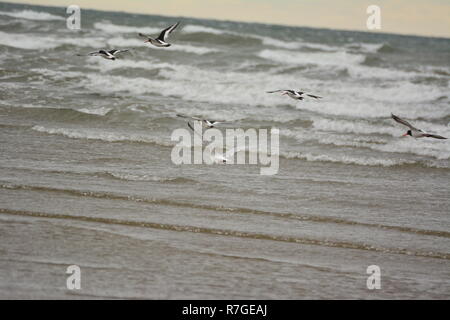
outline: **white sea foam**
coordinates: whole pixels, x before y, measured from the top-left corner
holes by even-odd
[[[182,27],[182,32],[187,33],[209,33],[218,35],[221,34],[230,33],[226,31],[214,28],[197,25],[187,25]]]
[[[292,50],[301,48],[302,46],[300,43],[296,42],[288,42],[275,39],[268,37],[259,37],[262,41],[263,45],[269,46],[280,47],[278,48],[292,49]]]
[[[124,68],[123,69],[137,68],[138,69],[153,70],[163,68],[171,68],[172,64],[157,61],[152,59],[142,60],[134,60],[121,58],[116,60],[113,62],[103,59],[98,59],[98,57],[94,57],[91,59],[89,59],[89,66],[99,69],[103,73],[108,72],[112,70]]]
[[[86,75],[84,73],[75,71],[59,71],[42,68],[35,68],[29,70],[43,75],[54,80],[59,80],[57,81],[64,80],[68,80],[73,79],[82,78]]]
[[[112,76],[106,77],[96,74],[88,74],[87,77],[88,82],[85,86],[101,92],[112,92],[123,91],[135,95],[154,93],[166,96],[181,96],[184,100],[224,103],[235,103],[241,105],[248,102],[253,103],[260,101],[264,101],[264,95],[255,95],[252,91],[245,90],[252,84],[242,85],[236,78],[235,73],[224,73],[198,69],[186,66],[171,64],[169,71],[167,68],[160,70],[160,75],[170,79],[166,81],[162,80],[142,78],[127,78],[119,76]],[[252,75],[244,75],[250,82],[254,80]],[[189,90],[186,85],[189,81],[192,85]],[[204,79],[209,79],[209,81],[204,81]]]
[[[21,34],[7,33],[0,31],[0,45],[22,49],[33,50],[39,50],[56,48],[59,44],[51,37],[37,36],[32,36]]]
[[[112,24],[108,22],[96,22],[93,27],[104,32],[109,33],[115,34],[120,33],[132,33],[155,34],[155,37],[156,36],[163,30],[157,27],[140,27],[128,26],[118,25]]]
[[[49,13],[45,12],[41,12],[29,10],[24,10],[20,11],[14,11],[10,12],[0,11],[0,15],[4,15],[16,18],[31,20],[47,21],[56,20],[64,20],[65,18],[61,16],[53,15]]]
[[[112,108],[102,107],[83,108],[79,109],[68,109],[55,106],[51,106],[36,104],[24,104],[19,107],[30,109],[45,109],[66,110],[73,110],[77,112],[88,114],[101,115],[106,115],[110,110],[111,112]]]
[[[108,172],[108,174],[115,178],[122,180],[133,181],[143,181],[164,182],[168,182],[175,181],[183,179],[184,178],[174,177],[162,177],[149,174],[136,174],[130,173]]]
[[[355,120],[350,121],[344,120],[331,120],[323,118],[313,119],[313,128],[323,131],[345,133],[368,134],[385,134],[393,136],[399,136],[399,129],[392,126],[371,124],[365,121]]]
[[[423,76],[423,73],[404,71],[379,67],[371,67],[362,65],[366,57],[364,53],[350,53],[343,49],[336,48],[336,50],[329,50],[318,52],[295,52],[284,50],[280,50],[264,49],[257,53],[258,57],[277,62],[286,65],[294,65],[298,66],[305,65],[312,65],[318,68],[317,72],[329,72],[330,70],[343,71],[347,71],[352,78],[363,79],[368,79],[372,80],[376,78],[390,80],[394,79],[403,80],[409,80],[418,76]],[[311,46],[313,44],[305,44],[305,47]]]
[[[382,123],[373,124],[365,120],[360,120],[356,119],[352,120],[333,120],[322,118],[313,119],[313,127],[320,130],[344,132],[347,133],[354,133],[371,134],[375,133],[386,134],[397,137],[401,133],[407,129],[407,128],[397,123],[389,117],[386,117],[386,120],[382,121]],[[414,125],[420,128],[425,128],[431,132],[439,132],[443,134],[450,134],[450,128],[447,126],[437,124],[425,121],[414,121]]]
[[[131,38],[118,37],[114,37],[106,40],[107,45],[111,47],[123,48],[132,47],[144,47],[148,46],[148,45],[144,43],[144,40]]]
[[[406,164],[412,164],[416,162],[407,160],[388,159],[369,157],[357,157],[345,155],[338,155],[318,154],[308,153],[288,152],[280,154],[284,157],[288,159],[299,159],[314,162],[318,161],[321,162],[329,162],[347,164],[352,164],[366,166],[380,166],[387,167]]]
[[[345,66],[358,64],[364,61],[364,55],[350,54],[344,51],[338,52],[315,52],[311,53],[287,51],[283,50],[275,50],[265,49],[258,53],[259,57],[285,64],[293,64],[298,65],[311,64],[325,66]]]
[[[164,146],[173,146],[173,143],[148,135],[141,134],[135,133],[124,133],[110,132],[99,130],[87,128],[78,129],[68,128],[51,128],[40,126],[33,126],[31,129],[40,132],[50,134],[61,135],[69,138],[78,139],[85,139],[100,140],[108,142],[137,142],[150,143],[159,145]]]
[[[364,83],[351,83],[306,78],[299,74],[270,74],[269,78],[266,72],[258,72],[252,73],[229,71],[223,72],[212,69],[201,69],[194,66],[150,61],[133,61],[129,59],[118,60],[112,63],[100,59],[97,63],[96,68],[103,72],[119,67],[134,67],[152,70],[156,68],[160,68],[159,74],[169,80],[156,80],[149,78],[129,78],[114,76],[103,78],[93,74],[88,74],[89,82],[86,86],[95,90],[111,92],[121,91],[136,94],[156,93],[165,96],[177,96],[186,100],[229,104],[273,107],[279,105],[290,105],[294,108],[330,115],[345,116],[355,118],[379,118],[384,116],[389,118],[391,112],[400,115],[406,115],[411,119],[419,118],[436,119],[450,114],[450,107],[442,103],[428,103],[446,93],[445,88],[421,84],[414,84],[404,81],[399,81],[392,83],[388,86],[369,86]],[[301,89],[324,96],[321,100],[297,101],[275,94],[268,94],[264,92],[281,88]],[[187,83],[192,84],[187,91]],[[424,103],[428,104],[426,108],[422,107]],[[256,111],[250,108],[249,112]]]
[[[216,49],[190,45],[186,44],[177,44],[167,48],[170,52],[171,50],[176,51],[183,51],[188,53],[192,53],[200,55],[217,52],[219,52],[220,51]]]
[[[128,39],[121,37],[116,37],[107,40],[108,45],[114,47],[118,47],[122,48],[129,47],[147,47],[147,49],[155,50],[174,51],[181,51],[201,55],[209,53],[218,52],[219,50],[213,48],[209,48],[200,46],[195,46],[188,44],[184,44],[178,43],[169,47],[165,48],[160,48],[149,45],[138,39]]]
[[[112,108],[102,107],[95,107],[93,108],[85,108],[77,109],[78,112],[89,114],[99,115],[103,116],[105,115],[112,110]]]
[[[419,139],[415,139],[408,137],[393,140],[386,144],[375,145],[371,145],[370,148],[374,150],[386,152],[401,153],[407,153],[436,158],[436,159],[441,160],[446,160],[450,159],[450,149],[449,145],[446,141],[423,138]]]
[[[11,33],[7,33],[0,31],[0,45],[4,45],[7,46],[21,49],[34,50],[38,50],[53,49],[63,45],[68,44],[83,47],[93,47],[97,46],[103,42],[102,39],[96,38],[72,38],[54,38],[50,36],[34,35]]]
[[[349,44],[345,45],[345,48],[352,49],[356,49],[364,52],[371,53],[376,53],[379,49],[383,47],[384,44],[383,43],[379,44],[381,43],[351,43],[353,44]]]
[[[342,51],[342,48],[334,46],[316,43],[313,43],[305,42],[301,44],[302,49],[303,48],[307,48],[314,49],[322,51],[327,51],[331,52]]]
[[[314,141],[315,143],[359,148],[367,148],[376,151],[411,154],[435,158],[439,160],[446,160],[450,158],[450,146],[446,141],[423,138],[419,139],[415,139],[410,137],[400,137],[407,130],[394,124],[388,126],[385,121],[379,124],[372,124],[362,120],[347,121],[343,120],[313,119],[313,128],[309,131],[302,129],[291,130],[287,129],[281,130],[281,134],[287,136],[292,137],[303,143],[307,141]],[[423,123],[419,121],[418,124],[438,129],[440,133],[445,135],[450,134],[450,128],[446,128],[445,126],[428,123]],[[380,137],[379,134],[389,135],[394,138]]]
[[[61,45],[66,44],[82,47],[85,47],[96,48],[100,46],[104,46],[105,42],[104,39],[97,37],[83,37],[79,38],[69,37],[63,37],[56,39],[52,39],[57,45]]]

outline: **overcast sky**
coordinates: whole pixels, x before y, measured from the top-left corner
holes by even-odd
[[[289,0],[67,0],[8,0],[10,2],[59,6],[78,5],[82,8],[152,14],[205,18],[227,20],[283,24],[288,25],[330,28],[334,29],[367,30],[366,21],[368,17],[366,10],[369,5],[378,5],[381,9],[381,30],[376,30],[382,32],[445,37],[450,38],[450,0]]]

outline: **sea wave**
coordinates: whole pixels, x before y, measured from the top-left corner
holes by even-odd
[[[312,126],[316,129],[324,131],[331,131],[345,133],[368,134],[385,134],[397,137],[406,131],[406,127],[400,126],[387,116],[385,120],[380,121],[377,123],[372,123],[366,120],[359,119],[345,120],[334,120],[323,118],[316,118],[312,119]],[[413,123],[419,127],[427,128],[428,131],[433,132],[438,132],[445,135],[450,135],[450,127],[426,121],[420,121],[418,120]],[[387,125],[389,120],[391,126]]]
[[[382,125],[376,124],[372,124],[366,121],[362,120],[333,120],[322,118],[313,119],[312,128],[323,131],[344,133],[367,134],[378,134],[385,134],[393,136],[399,136],[400,129],[393,126]]]
[[[113,218],[95,217],[76,215],[61,214],[0,208],[0,213],[12,215],[51,219],[71,220],[76,221],[99,223],[110,225],[120,225],[128,227],[133,227],[146,228],[179,232],[191,232],[197,234],[206,234],[227,237],[236,237],[248,239],[266,240],[302,244],[356,250],[354,249],[376,252],[390,253],[439,259],[450,260],[450,255],[444,252],[428,251],[417,251],[409,249],[394,247],[382,247],[371,244],[354,242],[349,242],[325,239],[307,238],[273,234],[241,231],[232,229],[219,229],[193,225],[177,225],[166,223],[146,221],[128,220],[122,220]],[[432,234],[436,233],[445,237],[448,235],[444,232],[436,231],[432,231]],[[85,196],[91,196],[87,192]]]
[[[295,130],[280,130],[283,135],[294,138],[300,142],[313,141],[320,144],[349,147],[358,148],[366,148],[379,152],[400,153],[424,156],[441,160],[448,160],[450,157],[450,145],[442,141],[424,138],[420,139],[415,139],[408,137],[400,137],[404,130],[400,128],[383,124],[371,124],[366,121],[356,120],[352,121],[340,120],[314,119],[312,127],[319,132],[311,136],[309,129]],[[440,130],[445,134],[450,133],[450,130]],[[380,135],[387,135],[395,138],[380,137]],[[434,127],[443,129],[444,126],[434,125]],[[325,133],[333,133],[332,135]]]
[[[281,156],[287,159],[298,159],[313,162],[319,161],[320,162],[328,162],[346,164],[350,164],[364,166],[378,166],[389,167],[408,164],[416,164],[417,162],[408,160],[404,160],[388,159],[369,157],[358,157],[346,155],[339,155],[317,154],[310,153],[292,152],[287,152],[285,153],[280,153],[280,157]]]
[[[97,115],[103,116],[110,112],[112,109],[113,108],[103,107],[92,107],[90,108],[85,108],[77,109],[76,111],[83,113]]]
[[[291,50],[298,49],[302,47],[302,44],[301,44],[297,42],[293,42],[283,41],[268,37],[260,37],[254,36],[262,40],[262,44],[267,46],[271,46],[280,48],[291,49]]]
[[[449,144],[444,142],[431,139],[425,140],[425,138],[418,140],[411,141],[412,138],[402,138],[389,142],[385,144],[375,145],[371,145],[370,148],[374,150],[385,152],[398,153],[406,153],[419,155],[427,157],[431,157],[435,158],[439,160],[446,160],[450,159],[450,149]]]
[[[0,15],[4,15],[16,18],[31,20],[47,21],[56,20],[65,20],[65,18],[61,16],[54,15],[46,12],[41,12],[29,10],[23,10],[21,11],[14,11],[10,12],[0,11]]]
[[[140,174],[113,172],[106,172],[104,174],[110,177],[121,180],[130,181],[146,181],[150,182],[173,183],[194,183],[198,181],[183,177],[164,177],[148,174]]]
[[[144,134],[132,133],[124,133],[110,132],[88,128],[72,129],[74,128],[50,128],[36,125],[30,129],[43,133],[57,135],[61,135],[70,138],[76,139],[80,139],[99,140],[109,142],[127,142],[148,143],[157,145],[165,147],[170,147],[175,145],[169,141],[168,141],[148,135]]]
[[[203,33],[215,35],[231,35],[237,37],[251,38],[260,40],[263,45],[274,47],[289,49],[297,49],[302,46],[299,42],[293,42],[283,41],[273,38],[249,34],[243,34],[226,30],[222,30],[205,26],[189,24],[181,27],[180,33],[184,34]],[[102,22],[94,23],[94,27],[99,30],[109,33],[144,33],[157,35],[161,30],[160,28],[146,27],[134,27],[118,25]],[[201,54],[218,51],[217,49],[186,45],[177,44],[163,50],[176,50],[176,48],[185,48],[179,50]],[[108,41],[114,45],[129,46],[140,46],[143,42],[132,39],[112,39]],[[312,43],[311,46],[315,46]]]
[[[126,59],[121,58],[116,60],[112,63],[104,59],[91,59],[89,62],[89,66],[97,69],[101,72],[107,72],[113,70],[124,68],[124,69],[128,69],[133,68],[147,70],[156,70],[164,68],[168,68],[169,70],[173,70],[173,64],[168,63],[159,61],[155,59],[140,60],[136,60]],[[120,78],[116,80],[121,81]]]
[[[7,33],[0,31],[0,45],[21,49],[34,50],[52,49],[58,47],[60,44],[55,41],[52,37],[38,36],[34,37],[27,35],[23,34],[19,34]]]
[[[424,76],[421,72],[400,70],[392,68],[388,68],[380,66],[380,59],[375,64],[365,53],[359,52],[348,52],[342,48],[337,50],[333,50],[310,52],[305,52],[282,50],[263,49],[255,55],[261,58],[286,65],[304,66],[308,65],[313,66],[319,69],[320,74],[334,72],[349,74],[352,78],[369,80],[378,79],[385,79],[391,81],[394,79],[401,80],[410,80],[418,76]],[[310,43],[304,46],[310,46]]]
[[[71,45],[83,47],[96,47],[100,44],[106,43],[102,39],[89,37],[87,38],[82,38],[66,37],[56,38],[49,36],[21,34],[19,33],[7,33],[0,31],[0,45],[22,49],[33,50],[38,50],[53,49],[65,45]]]
[[[183,27],[182,32],[187,33],[203,33],[215,35],[230,35],[241,38],[248,38],[260,40],[262,45],[273,47],[288,49],[292,49],[292,50],[301,48],[302,44],[296,41],[284,41],[270,37],[257,35],[253,34],[243,33],[239,33],[231,31],[197,25],[187,25]]]
[[[377,53],[380,48],[382,48],[384,44],[382,43],[353,43],[343,46],[346,48],[352,50],[360,51],[366,53]]]
[[[196,46],[188,44],[184,44],[178,43],[169,47],[165,48],[161,48],[150,46],[143,41],[138,39],[128,39],[121,37],[114,37],[116,38],[111,38],[107,40],[108,45],[111,46],[123,48],[126,47],[146,47],[152,50],[163,50],[167,52],[174,51],[179,51],[201,55],[215,52],[219,52],[219,50],[214,48],[209,48],[200,46]]]
[[[98,30],[102,31],[106,33],[116,34],[119,33],[135,33],[154,34],[158,35],[161,31],[161,29],[156,27],[142,27],[130,26],[118,25],[107,22],[98,22],[94,23],[94,28]]]
[[[229,31],[217,29],[215,28],[198,25],[193,25],[189,24],[184,26],[183,25],[182,32],[187,33],[208,33],[218,35],[229,33],[231,33]]]
[[[113,109],[108,107],[89,107],[77,109],[69,108],[65,108],[58,105],[51,105],[29,104],[24,104],[8,108],[10,113],[15,113],[32,117],[36,119],[37,118],[51,119],[54,121],[63,121],[65,122],[75,120],[85,120],[89,119],[89,116],[105,116]]]
[[[343,66],[354,65],[364,62],[364,56],[357,54],[349,54],[344,51],[336,52],[316,52],[312,53],[296,52],[281,50],[275,50],[265,49],[260,51],[257,55],[262,58],[285,64],[294,64],[298,65],[305,64],[310,64],[324,66]]]

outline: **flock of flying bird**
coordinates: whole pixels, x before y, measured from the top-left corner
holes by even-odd
[[[168,37],[178,26],[179,22],[174,24],[161,31],[158,37],[154,38],[150,36],[140,33],[137,34],[147,40],[143,42],[151,44],[157,47],[169,47],[172,45],[166,41]],[[428,133],[421,129],[416,128],[408,122],[393,114],[391,114],[392,119],[401,124],[409,128],[406,133],[401,136],[411,136],[415,138],[421,138],[426,137],[438,139],[447,139],[447,138],[439,135]],[[283,90],[266,91],[270,93],[282,92],[282,95],[286,95],[295,100],[304,100],[305,97],[316,99],[320,99],[323,97],[299,91],[285,89]],[[117,54],[129,51],[129,49],[118,50],[114,49],[115,50],[100,50],[86,54],[89,56],[100,56],[103,58],[110,60],[115,60]],[[196,121],[200,121],[205,128],[212,128],[219,123],[223,123],[226,121],[216,121],[204,119],[177,114],[178,117],[189,118]],[[194,129],[188,121],[188,125],[194,132]],[[84,55],[78,54],[79,57]]]

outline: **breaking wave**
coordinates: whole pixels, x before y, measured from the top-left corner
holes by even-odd
[[[41,12],[29,10],[23,10],[21,11],[16,11],[10,12],[0,11],[0,15],[10,16],[11,17],[30,20],[48,21],[55,20],[65,20],[65,18],[61,16],[57,16],[46,12]]]
[[[170,147],[175,145],[169,141],[165,141],[154,137],[149,135],[134,133],[126,133],[108,132],[99,130],[91,129],[82,129],[60,128],[48,128],[41,126],[33,126],[32,129],[38,132],[54,135],[61,135],[69,138],[78,139],[82,139],[97,140],[109,142],[125,142],[148,143],[165,147]]]
[[[359,157],[344,155],[336,155],[316,154],[308,153],[288,152],[286,153],[280,153],[280,157],[281,156],[287,159],[297,159],[309,161],[314,162],[318,161],[321,162],[328,162],[346,164],[350,164],[364,166],[378,166],[389,167],[402,165],[407,164],[416,164],[416,162],[414,161],[403,160],[385,159],[369,157]]]

